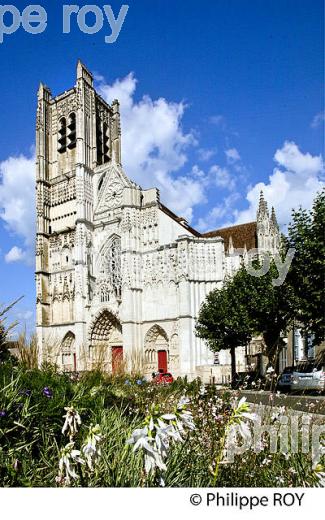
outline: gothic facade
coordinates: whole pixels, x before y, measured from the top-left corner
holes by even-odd
[[[159,368],[170,371],[175,375],[195,376],[214,369],[216,360],[203,341],[194,335],[195,321],[201,304],[208,292],[221,285],[226,275],[234,273],[248,249],[260,247],[274,251],[279,245],[279,233],[274,212],[269,216],[266,202],[261,198],[256,222],[201,234],[163,205],[156,188],[144,190],[129,178],[122,169],[119,103],[115,99],[110,106],[95,92],[92,76],[79,61],[75,87],[54,98],[50,90],[41,83],[38,94],[37,125],[37,233],[36,256],[37,329],[41,359],[50,345],[56,349],[58,362],[64,370],[85,370],[101,355],[108,370],[115,370],[119,363],[132,364],[132,359],[141,358],[147,376]],[[228,353],[220,353],[218,362],[221,366],[229,364]]]

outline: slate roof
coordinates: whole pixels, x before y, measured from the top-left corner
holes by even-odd
[[[256,221],[247,223],[233,226],[212,231],[202,234],[201,236],[206,238],[210,238],[220,236],[224,239],[225,250],[227,251],[229,246],[229,240],[232,236],[232,243],[234,248],[242,248],[246,245],[247,250],[252,249],[257,247],[257,242]]]
[[[211,231],[205,233],[201,233],[193,228],[181,217],[179,217],[167,207],[160,203],[159,206],[161,210],[171,218],[177,222],[183,227],[192,233],[195,237],[207,238],[220,237],[224,239],[225,250],[227,251],[229,247],[229,240],[232,236],[232,243],[234,248],[244,248],[246,244],[247,250],[252,249],[257,247],[257,242],[256,221],[224,228]]]

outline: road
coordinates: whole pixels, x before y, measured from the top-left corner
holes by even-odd
[[[272,394],[268,391],[240,390],[240,395],[245,396],[249,403],[278,406],[285,406],[297,411],[308,412],[314,414],[318,414],[325,415],[325,396],[303,395],[279,394]]]

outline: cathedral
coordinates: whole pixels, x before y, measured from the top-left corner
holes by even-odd
[[[117,371],[123,362],[129,369],[135,360],[141,360],[142,370],[147,377],[159,369],[170,372],[174,377],[187,375],[190,379],[199,375],[204,378],[229,376],[229,352],[221,352],[217,358],[195,334],[195,321],[201,304],[210,291],[222,285],[224,279],[237,269],[246,251],[257,247],[274,251],[279,245],[280,235],[274,211],[269,215],[266,202],[261,195],[256,221],[201,234],[164,205],[156,188],[143,189],[130,179],[122,166],[119,102],[115,100],[109,105],[95,92],[92,74],[78,61],[76,86],[53,98],[47,86],[41,84],[39,89],[36,127],[37,141],[36,175],[37,205],[36,271],[37,331],[40,361],[46,359],[48,349],[54,349],[57,363],[64,371],[81,371],[93,366],[101,356],[108,371]],[[245,351],[238,358],[239,368],[245,369]]]

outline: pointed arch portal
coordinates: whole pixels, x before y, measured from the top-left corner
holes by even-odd
[[[107,310],[103,310],[93,321],[90,331],[90,358],[93,366],[100,366],[116,373],[122,369],[123,359],[123,352],[122,329],[121,325],[116,316]]]
[[[64,371],[69,372],[77,370],[76,355],[75,346],[75,335],[69,331],[64,337],[61,346],[62,366]]]
[[[167,372],[168,368],[169,346],[168,337],[164,329],[156,324],[150,328],[145,337],[145,370],[147,374],[158,370],[159,371]]]

